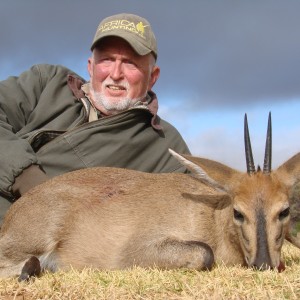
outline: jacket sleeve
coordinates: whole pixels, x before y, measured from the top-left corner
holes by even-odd
[[[20,175],[24,170],[32,165],[38,164],[36,155],[26,139],[18,137],[18,133],[28,122],[41,94],[43,83],[41,73],[38,66],[34,66],[29,70],[23,73],[18,77],[12,77],[0,82],[0,166],[0,194],[8,198],[12,197],[12,187],[16,177]]]

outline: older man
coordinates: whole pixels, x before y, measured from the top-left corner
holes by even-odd
[[[91,46],[92,54],[88,61],[88,69],[91,81],[87,82],[65,67],[50,65],[36,65],[18,77],[10,77],[0,83],[0,218],[2,218],[9,205],[32,187],[54,176],[77,169],[96,166],[109,166],[129,168],[149,172],[185,172],[184,168],[168,154],[168,147],[182,153],[189,153],[188,147],[175,128],[157,116],[158,102],[152,88],[159,76],[160,70],[156,64],[157,50],[155,37],[147,20],[133,14],[120,14],[106,18],[100,23]]]

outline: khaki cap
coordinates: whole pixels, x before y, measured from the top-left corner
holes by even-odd
[[[112,36],[116,36],[122,38],[127,41],[138,54],[143,56],[152,52],[157,59],[157,48],[156,39],[149,22],[145,19],[136,15],[124,13],[108,17],[102,20],[97,29],[91,48],[92,51],[98,42],[105,37]]]

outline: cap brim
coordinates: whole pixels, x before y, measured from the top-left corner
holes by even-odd
[[[108,32],[106,33],[102,33],[101,36],[94,41],[91,47],[91,49],[92,51],[101,40],[107,37],[113,36],[121,38],[130,44],[130,45],[134,50],[136,53],[142,56],[146,55],[154,51],[152,51],[152,50],[147,47],[137,40],[132,38],[132,34],[127,34],[123,32],[119,34],[115,32],[115,33],[112,34]],[[156,55],[155,52],[154,55]]]

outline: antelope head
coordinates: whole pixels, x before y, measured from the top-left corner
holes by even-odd
[[[243,173],[217,162],[207,159],[188,156],[181,156],[171,151],[172,154],[192,172],[192,175],[196,177],[206,184],[212,186],[217,190],[226,193],[230,196],[231,202],[229,213],[220,222],[226,223],[228,218],[234,227],[238,242],[243,254],[245,262],[249,267],[254,267],[262,270],[276,268],[280,271],[284,270],[284,266],[281,262],[281,249],[285,238],[289,238],[289,222],[290,218],[289,189],[299,177],[300,163],[300,155],[295,156],[289,160],[275,171],[271,171],[271,146],[272,142],[271,129],[271,114],[269,114],[265,153],[263,170],[259,167],[256,169],[254,164],[248,128],[247,116],[245,115],[244,127],[245,141],[245,149],[247,169],[247,173]]]
[[[281,268],[280,258],[281,250],[288,226],[289,216],[290,218],[288,192],[286,186],[278,176],[276,176],[276,172],[272,173],[271,167],[272,149],[271,114],[269,114],[263,170],[258,166],[257,171],[255,167],[252,152],[247,119],[247,115],[245,115],[244,126],[245,150],[246,157],[247,175],[242,177],[239,185],[235,186],[233,201],[233,220],[236,227],[242,249],[248,266],[253,266],[261,269],[272,268],[276,267]]]

